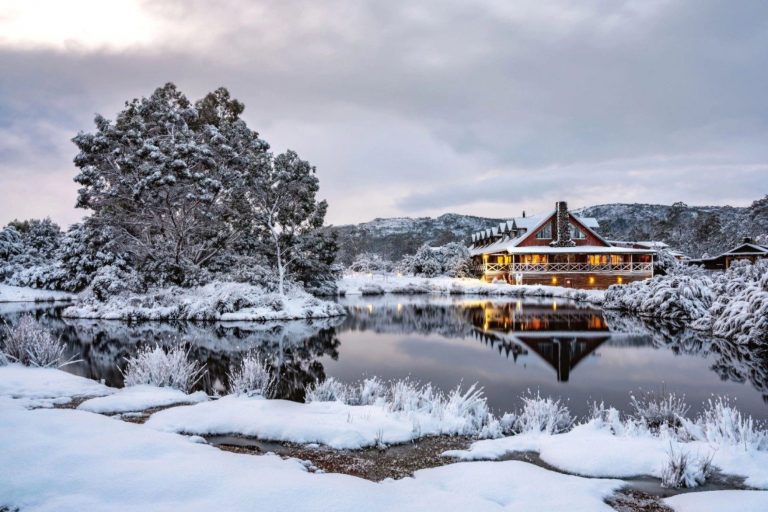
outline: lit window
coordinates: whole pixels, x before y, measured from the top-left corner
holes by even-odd
[[[551,223],[549,223],[544,226],[543,226],[539,232],[537,232],[536,237],[538,239],[551,239],[552,237],[552,228]]]

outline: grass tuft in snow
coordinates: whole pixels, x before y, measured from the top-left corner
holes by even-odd
[[[0,346],[0,364],[14,363],[20,363],[26,366],[43,367],[59,367],[66,363],[62,363],[65,346],[29,314],[22,316],[15,326],[5,326],[3,342]]]
[[[180,347],[175,347],[166,351],[157,344],[155,347],[144,347],[133,357],[126,358],[127,366],[123,373],[125,386],[129,386],[146,384],[161,387],[169,387],[188,392],[203,376],[205,368],[195,361],[191,361],[188,356],[188,351]]]
[[[524,405],[511,424],[513,433],[526,433],[539,432],[550,435],[567,431],[573,426],[575,420],[565,404],[550,397],[541,397],[538,391],[535,395],[530,392],[522,398]]]
[[[684,419],[690,408],[685,402],[684,397],[678,396],[674,393],[664,393],[644,392],[638,396],[631,395],[631,405],[634,410],[633,418],[643,423],[652,430],[657,430],[665,426],[675,428],[681,426],[682,419]]]
[[[482,389],[475,384],[463,391],[460,385],[445,395],[430,384],[420,384],[407,378],[386,383],[375,377],[367,379],[356,385],[347,385],[329,377],[306,392],[306,401],[339,401],[349,405],[379,405],[391,412],[412,415],[427,415],[440,420],[448,418],[461,419],[463,426],[458,434],[482,437],[499,437],[503,434],[500,423],[490,412]],[[420,431],[420,426],[414,418],[414,432]]]
[[[668,457],[661,471],[661,486],[667,488],[693,488],[705,483],[706,479],[710,476],[713,470],[712,462],[713,454],[707,456],[693,455],[687,451],[682,447],[676,447],[671,444],[667,453]]]
[[[250,396],[257,396],[270,397],[275,381],[266,362],[258,357],[257,355],[252,353],[245,356],[238,367],[231,367],[228,375],[231,394]]]
[[[768,450],[768,431],[758,425],[751,416],[745,416],[725,398],[719,397],[708,401],[707,406],[701,415],[695,422],[684,420],[683,425],[688,434],[694,439],[705,441],[717,445],[741,446],[746,450]]]

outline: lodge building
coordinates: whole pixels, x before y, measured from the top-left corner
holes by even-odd
[[[580,288],[606,288],[613,284],[621,284],[653,277],[654,249],[622,246],[607,241],[595,231],[599,226],[595,218],[578,217],[568,210],[566,201],[556,202],[555,210],[540,216],[526,216],[518,217],[471,235],[470,253],[484,280],[489,281],[503,280],[515,284],[541,284]]]

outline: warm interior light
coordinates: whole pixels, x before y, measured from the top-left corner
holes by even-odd
[[[617,276],[617,282],[618,284],[622,284],[623,283],[623,279],[620,275],[618,278]]]
[[[595,283],[595,278],[592,276],[590,276],[589,279],[589,283],[590,285],[594,285]]]
[[[554,285],[558,283],[558,280],[556,276],[553,276],[551,279],[551,283]]]

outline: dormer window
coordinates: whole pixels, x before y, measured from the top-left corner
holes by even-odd
[[[552,239],[552,228],[551,223],[547,223],[546,225],[542,227],[536,235],[536,239]]]
[[[574,223],[570,223],[570,238],[574,240],[582,240],[586,238],[586,236],[584,232],[573,224]]]

